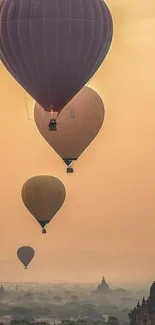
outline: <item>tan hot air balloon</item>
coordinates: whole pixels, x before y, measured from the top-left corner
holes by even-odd
[[[35,254],[35,252],[33,248],[28,246],[24,246],[20,247],[17,251],[17,254],[18,258],[24,266],[26,270],[27,268],[27,267],[33,258]]]
[[[62,182],[58,179],[52,176],[44,175],[36,176],[31,178],[26,181],[22,188],[21,194],[23,202],[26,207],[29,211],[35,218],[41,226],[43,228],[42,233],[46,233],[45,227],[51,220],[59,210],[63,204],[66,196],[66,191],[64,186]]]
[[[59,116],[57,120],[57,128],[56,132],[49,130],[49,127],[51,119],[51,113],[44,111],[40,105],[36,103],[34,109],[34,117],[36,125],[39,131],[44,138],[49,144],[57,153],[64,161],[68,167],[67,172],[74,172],[70,165],[72,161],[77,160],[82,153],[88,146],[96,136],[101,128],[104,120],[104,105],[99,95],[92,89],[88,87],[84,87],[65,108]]]

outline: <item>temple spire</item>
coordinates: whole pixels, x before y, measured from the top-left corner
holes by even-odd
[[[102,284],[106,283],[104,275],[102,278],[102,283],[101,281]]]
[[[137,306],[132,309],[129,314],[130,324],[131,325],[153,324],[152,320],[154,320],[155,318],[155,282],[153,282],[150,289],[150,294],[148,298],[146,300],[143,295],[143,298],[141,304],[138,299],[138,301]]]

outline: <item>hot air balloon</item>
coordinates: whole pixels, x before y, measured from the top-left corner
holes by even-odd
[[[47,225],[59,210],[63,204],[66,196],[65,188],[62,182],[58,179],[52,176],[44,175],[39,176],[35,176],[27,180],[23,186],[21,192],[22,200],[25,206],[38,222],[42,228],[42,233],[45,234],[46,232],[45,227],[46,223]]]
[[[35,254],[35,252],[33,248],[28,246],[24,246],[20,247],[17,251],[17,255],[22,264],[24,265],[25,269],[27,269],[27,267],[33,258]]]
[[[0,16],[0,57],[5,67],[20,84],[45,110],[49,110],[53,112],[53,128],[55,128],[57,115],[91,78],[97,70],[107,55],[112,40],[113,32],[113,27],[112,18],[109,9],[103,0],[33,0],[5,0],[3,3]]]
[[[42,109],[40,105],[36,103],[34,109],[34,117],[36,125],[38,129],[41,134],[50,145],[58,154],[64,161],[68,167],[66,172],[73,172],[73,168],[70,164],[75,160],[77,160],[82,153],[88,146],[97,135],[103,123],[104,117],[104,105],[99,95],[92,89],[88,87],[84,87],[70,102],[66,107],[64,111],[60,114],[57,120],[57,132],[51,132],[48,128],[49,123],[51,116],[50,112],[47,112]]]

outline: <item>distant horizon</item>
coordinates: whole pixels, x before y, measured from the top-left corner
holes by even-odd
[[[73,282],[53,280],[54,281],[0,281],[0,285],[5,284],[49,284],[66,285],[85,285],[83,284],[90,285],[97,285],[102,282],[100,281],[90,282],[85,281]],[[150,281],[150,279],[145,281],[135,281],[119,282],[109,281],[105,279],[108,285],[111,286],[117,286],[121,285],[121,286],[135,285],[139,287],[139,286],[144,285],[151,285],[153,281],[154,280]]]

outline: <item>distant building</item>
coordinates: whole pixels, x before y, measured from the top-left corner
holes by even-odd
[[[0,287],[0,293],[4,293],[4,289],[2,285]]]
[[[0,299],[3,299],[4,295],[5,296],[7,292],[5,291],[3,286],[1,284],[0,289]]]
[[[108,322],[107,324],[110,325],[119,325],[118,319],[115,317],[109,317]]]
[[[71,300],[77,302],[79,299],[80,298],[76,295],[71,295]]]
[[[140,305],[139,300],[136,307],[129,313],[130,325],[155,325],[155,283],[154,281],[150,289],[150,294],[146,302],[144,296],[142,302]]]
[[[12,316],[10,315],[6,316],[1,316],[0,319],[0,323],[2,323],[6,325],[10,324],[11,320],[12,320]]]
[[[32,324],[41,323],[48,323],[50,325],[57,325],[61,324],[61,321],[59,319],[46,317],[42,316],[38,317],[37,318],[36,316],[35,321],[32,322]]]
[[[99,285],[98,285],[96,290],[91,293],[95,294],[104,294],[110,292],[111,290],[106,282],[104,275],[101,282]]]
[[[109,316],[107,315],[102,315],[103,319],[104,322],[107,323],[109,318]]]

